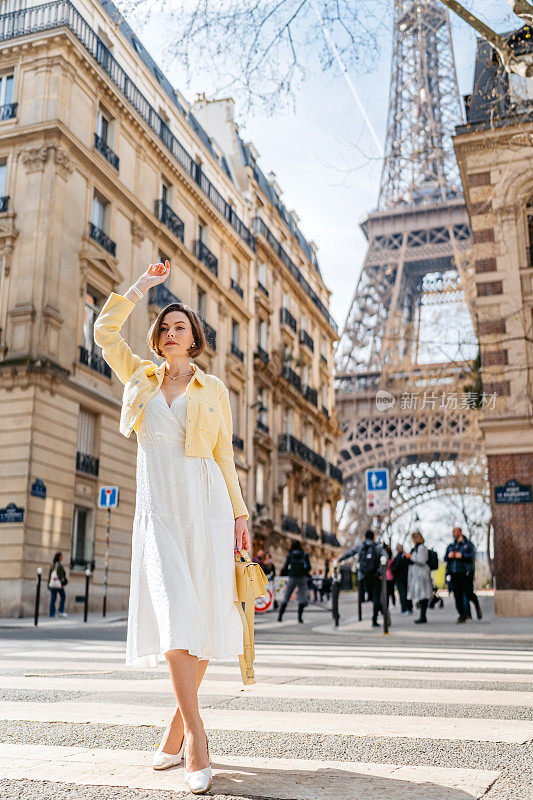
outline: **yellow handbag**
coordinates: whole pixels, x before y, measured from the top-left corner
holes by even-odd
[[[248,685],[255,684],[253,664],[255,658],[254,633],[255,597],[266,596],[268,581],[260,565],[251,561],[249,554],[245,549],[235,550],[235,569],[238,600],[234,602],[240,615],[243,626],[243,637],[244,653],[239,656],[239,660],[243,684]]]

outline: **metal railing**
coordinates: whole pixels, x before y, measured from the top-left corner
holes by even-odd
[[[343,475],[341,469],[330,462],[328,464],[328,473],[330,477],[342,484],[343,482]]]
[[[117,170],[119,169],[119,158],[104,140],[104,139],[96,133],[94,135],[94,145],[98,152],[103,155],[110,164]]]
[[[111,255],[116,256],[116,243],[109,238],[105,232],[91,222],[89,224],[89,236]]]
[[[183,244],[184,238],[184,222],[181,220],[164,200],[159,199],[155,201],[155,215]]]
[[[181,303],[180,299],[176,296],[163,284],[158,284],[158,285],[151,287],[148,292],[148,305],[154,304],[162,308],[173,303]]]
[[[268,363],[270,359],[268,352],[263,348],[259,345],[257,345],[257,354],[261,359],[264,363]]]
[[[77,451],[76,456],[76,470],[95,476],[98,476],[99,468],[99,459],[87,454]]]
[[[244,362],[244,355],[243,351],[241,351],[237,345],[232,342],[231,345],[231,351],[232,355],[233,355],[241,361]]]
[[[200,317],[202,322],[207,343],[212,350],[216,351],[216,343],[217,337],[216,330],[207,323],[204,319]]]
[[[322,543],[330,545],[330,546],[339,547],[341,546],[339,541],[336,535],[321,529],[321,537]]]
[[[201,240],[196,240],[195,245],[195,255],[214,275],[218,277],[218,259]]]
[[[309,386],[304,386],[302,393],[306,400],[310,402],[316,407],[318,407],[318,395],[317,390],[313,389]]]
[[[301,379],[299,375],[289,366],[286,364],[283,365],[281,374],[284,379],[293,386],[300,392],[302,391]]]
[[[304,529],[303,531],[305,538],[312,540],[318,540],[319,536],[317,532],[316,527],[308,523],[304,523]]]
[[[88,351],[84,346],[80,346],[80,351],[79,362],[85,365],[106,377],[111,377],[111,368],[100,355]]]
[[[327,471],[327,463],[325,458],[321,456],[291,434],[280,434],[278,444],[278,452],[287,452],[295,455],[310,464],[324,473]]]
[[[320,311],[337,334],[338,332],[338,326],[326,307],[292,260],[270,230],[265,224],[261,218],[257,217],[253,221],[255,233],[260,234],[266,241],[270,247],[288,269],[293,276]]]
[[[295,319],[287,308],[282,307],[280,310],[280,323],[288,325],[295,333],[297,329],[297,324]]]
[[[258,419],[256,423],[256,427],[260,430],[266,433],[270,432],[269,431],[269,426],[265,423]]]
[[[10,119],[16,118],[18,103],[11,103],[0,106],[0,120],[4,121]],[[0,18],[0,25],[1,23],[1,16]]]
[[[196,182],[207,197],[251,249],[255,250],[255,240],[253,235],[240,219],[233,209],[202,171],[201,167],[191,156],[170,130],[168,126],[127,74],[85,19],[69,0],[54,0],[54,1],[0,15],[0,41],[62,27],[66,27],[73,33],[145,122],[153,130],[187,174]],[[2,108],[9,108],[8,116],[1,118],[9,118],[16,115],[17,103]]]
[[[241,298],[242,300],[244,297],[244,292],[241,286],[232,278],[230,280],[230,288],[238,294]]]
[[[300,332],[300,342],[306,346],[312,351],[314,351],[314,342],[311,336],[306,331],[302,329]]]
[[[257,287],[267,298],[269,295],[269,293],[267,287],[259,281],[257,281]]]
[[[235,434],[233,434],[232,439],[233,446],[242,451],[244,450],[244,441],[242,438]]]
[[[9,196],[5,196],[0,198],[0,213],[4,213],[8,211],[9,203]]]
[[[282,526],[281,524],[282,529],[294,533],[301,534],[301,529],[296,519],[287,515],[283,515],[282,518]]]

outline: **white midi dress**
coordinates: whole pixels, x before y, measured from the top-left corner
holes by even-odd
[[[136,506],[133,527],[130,593],[125,664],[155,668],[167,650],[183,649],[200,659],[233,658],[244,652],[242,622],[233,601],[237,600],[233,546],[235,521],[231,502],[223,474],[213,458],[185,456],[185,437],[187,402],[186,394],[178,395],[170,406],[160,388],[148,401],[138,426]]]

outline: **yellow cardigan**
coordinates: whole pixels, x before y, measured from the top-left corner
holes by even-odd
[[[194,375],[186,391],[187,403],[185,454],[189,456],[213,458],[220,467],[227,486],[235,517],[249,514],[243,499],[235,466],[232,441],[233,429],[228,389],[217,376],[204,373],[197,365],[193,365]],[[127,437],[135,430],[148,401],[159,389],[164,377],[164,363],[158,366],[152,361],[134,354],[119,331],[136,304],[128,299],[112,291],[94,324],[94,340],[102,349],[103,358],[125,386],[123,396],[120,420],[120,432]]]

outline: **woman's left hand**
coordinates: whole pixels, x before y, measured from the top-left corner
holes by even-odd
[[[235,518],[235,547],[238,549],[244,549],[248,551],[251,549],[251,540],[247,525],[246,516],[244,515]]]

